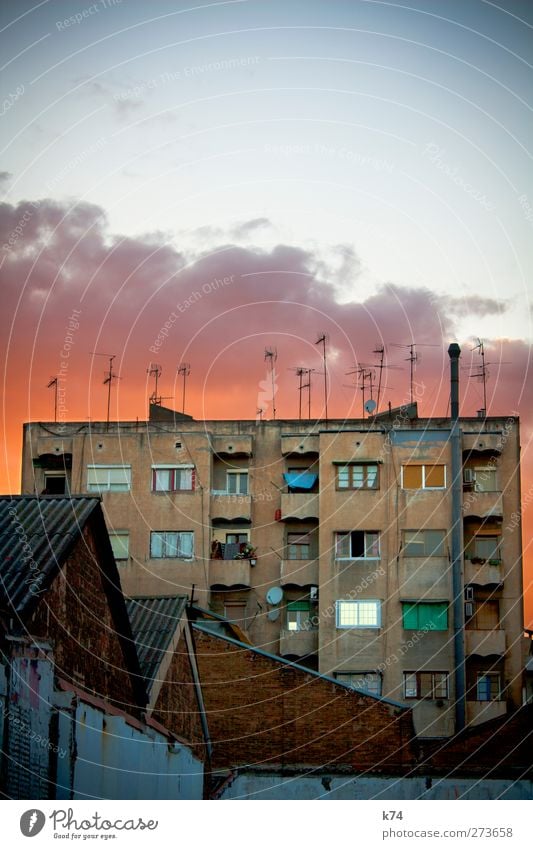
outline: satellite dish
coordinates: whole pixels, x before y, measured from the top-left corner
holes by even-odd
[[[267,617],[269,621],[276,621],[280,616],[280,610],[277,608],[273,608],[275,609],[271,609],[267,614]]]
[[[372,414],[375,410],[377,406],[376,401],[372,399],[369,399],[369,400],[365,402],[364,407],[367,413]]]
[[[283,590],[279,586],[274,586],[269,589],[266,594],[266,599],[269,604],[273,605],[277,605],[282,601],[283,597]]]

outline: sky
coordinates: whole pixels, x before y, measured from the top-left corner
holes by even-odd
[[[273,417],[265,349],[275,350],[276,415],[298,416],[297,367],[312,368],[312,416],[324,415],[319,334],[328,335],[328,415],[362,415],[362,393],[354,369],[377,360],[374,351],[384,345],[386,362],[380,408],[409,398],[409,345],[415,344],[417,393],[422,416],[448,414],[448,344],[454,340],[462,346],[461,412],[473,416],[484,403],[476,343],[482,339],[488,365],[487,404],[489,414],[521,416],[525,583],[530,585],[533,472],[531,389],[533,186],[532,152],[533,4],[476,0],[416,0],[404,3],[375,0],[233,0],[229,2],[25,1],[3,3],[0,12],[1,67],[0,252],[3,387],[1,490],[15,493],[20,487],[20,438],[22,421],[53,419],[53,393],[46,385],[63,368],[62,416],[67,420],[103,419],[106,411],[105,358],[91,353],[115,355],[111,417],[144,418],[152,383],[146,372],[154,362],[163,367],[159,388],[167,404],[182,409],[179,363],[190,363],[185,407],[198,418]],[[533,620],[533,594],[529,593],[527,621]]]

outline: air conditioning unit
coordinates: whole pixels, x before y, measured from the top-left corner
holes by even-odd
[[[468,586],[466,587],[465,588],[465,601],[470,602],[474,600],[474,589],[472,586]]]
[[[463,471],[463,479],[464,483],[473,484],[476,478],[476,474],[474,469],[465,468]]]
[[[470,601],[465,603],[465,618],[467,619],[471,618],[474,614],[474,603]]]
[[[311,586],[310,589],[310,599],[313,600],[317,600],[318,598],[318,594],[319,590],[318,586]]]

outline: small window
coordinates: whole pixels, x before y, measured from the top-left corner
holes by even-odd
[[[194,468],[191,466],[170,467],[166,466],[152,466],[152,492],[167,492],[190,491],[194,490]]]
[[[63,495],[68,493],[67,484],[67,479],[65,474],[54,472],[45,473],[45,485],[44,494],[57,495]]]
[[[479,535],[473,537],[468,544],[467,549],[467,553],[472,557],[480,558],[485,560],[500,559],[500,545],[501,537],[498,535]]]
[[[475,467],[475,491],[482,492],[496,492],[498,488],[497,483],[497,469],[493,466],[486,467]]]
[[[489,599],[483,600],[476,597],[473,607],[473,614],[467,621],[465,626],[467,629],[482,630],[492,630],[499,629],[500,625],[500,609],[499,600],[495,599]]]
[[[226,477],[226,489],[228,494],[248,495],[248,471],[228,471]]]
[[[342,531],[336,533],[336,551],[335,556],[337,560],[342,559],[380,559],[379,536],[379,531]]]
[[[226,601],[224,608],[224,615],[226,619],[242,628],[246,628],[246,602],[236,600],[238,601]]]
[[[476,690],[476,697],[478,701],[484,701],[501,700],[501,690],[500,677],[499,673],[483,673],[477,675]]]
[[[341,682],[355,689],[364,691],[375,696],[381,696],[382,692],[382,678],[379,673],[371,672],[353,672],[339,671],[335,673],[335,678]]]
[[[226,533],[225,537],[225,541],[227,545],[239,545],[242,543],[248,543],[248,532],[238,532],[236,533]]]
[[[194,555],[194,533],[187,531],[159,531],[150,533],[150,557],[155,559],[162,558],[192,559]]]
[[[129,491],[131,486],[131,466],[127,465],[112,465],[106,466],[88,465],[87,478],[87,490],[90,492],[113,491],[118,492]]]
[[[443,489],[446,485],[445,465],[440,464],[436,465],[424,464],[410,464],[402,466],[402,489]]]
[[[381,615],[381,602],[377,600],[340,600],[336,602],[336,620],[337,628],[379,628]]]
[[[448,629],[448,602],[402,602],[403,628],[407,630],[425,630],[444,631]]]
[[[445,532],[442,530],[423,529],[425,530],[404,530],[404,541],[403,554],[408,557],[418,557],[443,556],[446,554],[445,547]]]
[[[309,533],[287,533],[287,560],[306,560],[311,558],[311,539]]]
[[[404,697],[407,699],[448,699],[448,672],[425,672],[404,672]]]
[[[379,466],[374,463],[351,463],[344,466],[337,466],[336,483],[337,489],[379,489]]]
[[[311,626],[309,619],[310,619],[310,603],[305,601],[297,601],[287,603],[287,631],[296,631],[309,630]]]
[[[114,531],[109,533],[109,536],[115,560],[127,560],[129,557],[129,531]]]

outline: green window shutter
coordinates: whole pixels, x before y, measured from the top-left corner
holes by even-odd
[[[419,618],[418,613],[418,605],[410,603],[403,603],[402,607],[403,621],[403,628],[409,630],[415,630],[419,628],[418,622]]]
[[[310,607],[309,602],[303,601],[298,601],[296,602],[289,602],[287,605],[287,610],[292,611],[309,611]]]
[[[420,604],[419,621],[419,627],[434,630],[447,630],[448,626],[447,603],[437,603],[435,604]]]

